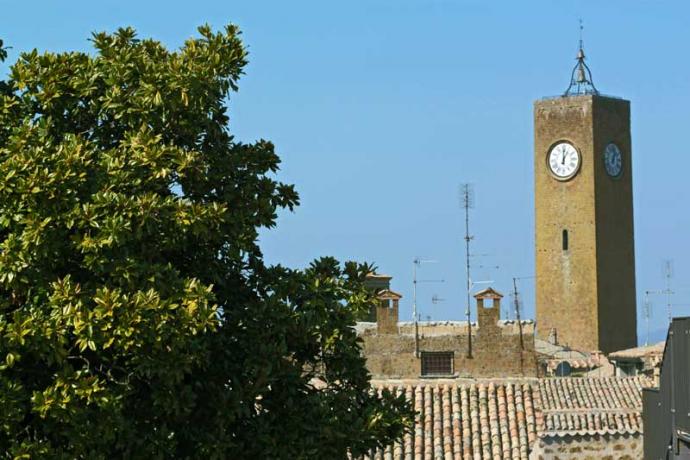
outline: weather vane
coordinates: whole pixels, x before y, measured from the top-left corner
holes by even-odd
[[[579,22],[580,35],[579,42],[579,48],[577,56],[577,62],[571,74],[571,79],[570,84],[563,96],[569,96],[587,94],[599,95],[599,92],[594,85],[591,72],[585,61],[585,57],[583,41],[583,28],[584,30],[582,19],[580,19]]]

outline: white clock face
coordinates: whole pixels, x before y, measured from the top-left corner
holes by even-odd
[[[549,168],[555,177],[560,180],[565,180],[573,177],[579,169],[580,165],[580,156],[578,152],[572,144],[565,142],[560,142],[553,147],[550,151],[547,159]]]
[[[622,170],[622,155],[620,150],[615,143],[611,143],[606,146],[604,153],[604,162],[606,171],[609,176],[613,177],[617,177],[621,174]]]

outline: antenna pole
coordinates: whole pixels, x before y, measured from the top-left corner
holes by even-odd
[[[416,273],[417,269],[417,263],[418,259],[413,260],[413,320],[416,321],[417,315],[417,304],[416,300],[417,296],[416,294],[417,288],[417,277]]]
[[[466,257],[467,305],[465,313],[467,321],[468,343],[467,358],[472,358],[472,329],[470,309],[471,297],[471,289],[472,285],[471,281],[470,262],[470,241],[474,238],[470,235],[469,228],[469,210],[472,206],[472,189],[470,184],[463,184],[461,189],[462,197],[462,204],[465,211],[465,255]]]
[[[520,368],[521,374],[525,373],[523,368],[524,364],[523,354],[524,348],[523,334],[521,320],[519,304],[518,292],[516,283],[517,279],[513,276],[514,298],[515,310],[517,321],[519,333],[520,353]]]
[[[472,332],[470,308],[471,288],[469,247],[471,238],[469,234],[469,206],[465,205],[465,223],[466,231],[465,235],[466,251],[466,264],[467,298],[467,303],[466,314],[468,329],[468,346],[467,357],[472,359]],[[468,202],[468,191],[466,187],[465,192],[465,201]]]
[[[436,263],[436,260],[424,260],[419,257],[415,257],[413,261],[413,317],[415,332],[415,357],[420,357],[419,348],[419,344],[418,323],[420,315],[418,314],[417,307],[417,284],[421,282],[444,282],[444,280],[417,280],[417,267],[424,263]]]
[[[649,297],[650,291],[648,290],[646,292],[645,290],[644,310],[645,323],[646,330],[645,345],[646,347],[649,343],[649,330],[650,308],[650,302]]]
[[[417,266],[420,262],[418,258],[415,258],[413,262],[413,317],[415,333],[415,357],[417,358],[420,356],[419,351],[419,341],[418,326],[417,303]]]
[[[524,347],[523,334],[521,320],[519,304],[518,292],[516,282],[518,278],[513,277],[514,292],[514,296],[515,312],[517,320],[519,330],[520,342],[520,349],[524,351]]]
[[[666,283],[666,287],[665,292],[667,299],[667,308],[669,324],[671,324],[672,320],[672,304],[671,297],[673,293],[671,289],[671,279],[673,275],[672,260],[666,260],[664,266],[664,272]]]

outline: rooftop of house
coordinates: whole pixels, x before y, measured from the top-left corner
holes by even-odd
[[[539,353],[553,358],[576,359],[586,359],[590,357],[592,353],[573,349],[565,345],[554,344],[544,340],[536,338],[535,341],[535,350]]]
[[[600,352],[590,352],[575,350],[563,345],[556,345],[540,339],[535,338],[535,349],[542,361],[546,361],[548,369],[553,371],[561,362],[566,362],[570,365],[571,369],[580,370],[596,369],[609,364],[604,354]]]
[[[621,378],[567,378],[513,379],[473,381],[441,380],[431,382],[427,380],[377,381],[371,382],[380,392],[384,387],[399,394],[405,394],[418,413],[412,432],[405,435],[402,441],[379,451],[372,452],[368,458],[472,458],[477,459],[500,458],[509,459],[526,458],[537,438],[599,434],[642,434],[642,411],[641,389],[651,383],[646,377]]]
[[[626,349],[609,354],[609,359],[613,360],[626,359],[640,359],[646,357],[659,357],[663,355],[666,341],[662,341],[655,344]]]

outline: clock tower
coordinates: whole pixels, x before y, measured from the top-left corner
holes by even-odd
[[[581,44],[569,88],[562,96],[536,101],[534,109],[535,149],[536,312],[538,337],[545,339],[557,337],[558,342],[579,350],[610,352],[636,346],[636,305],[630,121],[630,103],[626,100],[600,95],[594,86]]]

